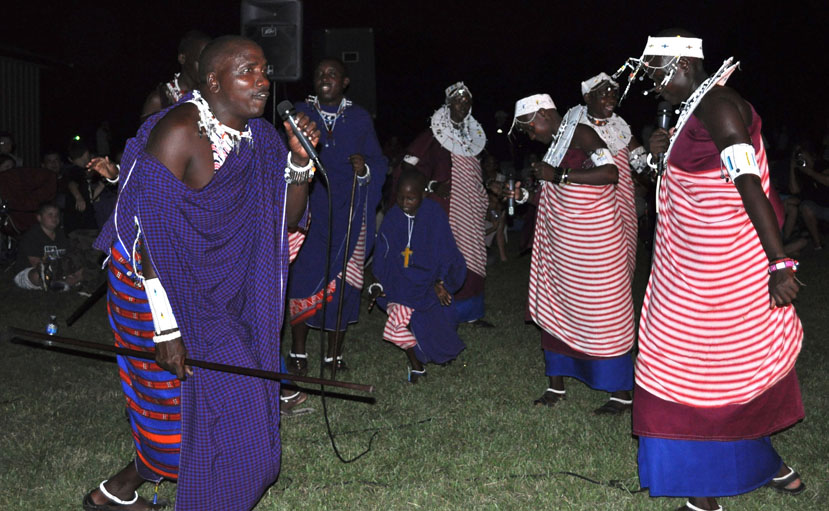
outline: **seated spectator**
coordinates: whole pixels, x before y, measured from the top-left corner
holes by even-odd
[[[8,132],[0,132],[0,155],[7,155],[13,159],[14,163],[14,167],[18,167],[23,166],[23,158],[13,153],[15,146],[15,142],[12,134]]]
[[[0,197],[6,204],[7,218],[2,230],[5,234],[16,236],[24,232],[37,223],[36,215],[39,205],[45,202],[54,200],[57,186],[57,175],[51,171],[43,168],[14,167],[12,156],[5,154],[0,154]]]
[[[795,149],[790,164],[790,191],[801,199],[797,210],[801,217],[816,250],[822,249],[822,244],[819,220],[829,221],[829,169],[817,169],[815,165],[816,159],[815,151],[807,144],[799,144]],[[786,233],[787,224],[784,228],[784,236],[791,233]]]
[[[83,275],[83,268],[69,249],[69,240],[60,228],[60,211],[54,203],[49,202],[44,204],[38,209],[36,217],[38,223],[27,230],[20,240],[14,282],[20,288],[32,290],[67,290],[81,283]]]
[[[91,159],[89,150],[83,142],[75,140],[70,145],[68,154],[71,165],[63,170],[62,177],[66,191],[66,203],[63,210],[63,216],[64,228],[67,235],[71,235],[75,230],[96,230],[97,226],[91,201],[93,193],[86,168]]]

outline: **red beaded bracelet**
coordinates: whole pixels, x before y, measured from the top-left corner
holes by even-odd
[[[799,264],[796,260],[789,258],[777,260],[770,264],[768,269],[768,273],[770,274],[776,271],[782,270],[787,268],[791,268],[795,272],[797,272]]]

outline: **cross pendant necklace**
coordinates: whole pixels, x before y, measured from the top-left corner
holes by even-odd
[[[413,253],[410,247],[414,223],[414,217],[404,213],[406,215],[408,223],[407,227],[408,229],[408,236],[406,248],[400,253],[403,255],[404,259],[403,267],[408,269],[410,257]]]

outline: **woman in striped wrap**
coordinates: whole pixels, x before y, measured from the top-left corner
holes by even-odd
[[[769,435],[798,422],[804,415],[794,364],[801,347],[802,327],[791,302],[797,296],[796,261],[786,258],[773,210],[768,200],[769,180],[767,160],[760,132],[761,120],[750,104],[724,82],[737,66],[729,59],[710,79],[703,68],[702,41],[684,31],[672,30],[650,39],[641,62],[662,97],[674,105],[683,104],[672,135],[660,128],[650,139],[652,155],[666,154],[667,167],[657,191],[659,212],[652,271],[641,316],[639,335],[640,352],[636,364],[636,401],[633,414],[633,433],[639,436],[639,469],[641,486],[649,488],[651,496],[691,497],[681,509],[720,510],[716,497],[745,493],[764,485],[789,494],[799,493],[805,488],[797,473],[786,465],[772,447]]]
[[[468,88],[461,81],[445,89],[445,104],[434,113],[431,119],[430,127],[410,144],[403,165],[412,165],[428,179],[429,198],[441,205],[448,215],[453,236],[466,262],[467,272],[463,286],[453,295],[459,321],[486,327],[494,326],[484,319],[484,288],[486,273],[485,219],[488,206],[488,198],[483,183],[483,175],[479,157],[485,146],[487,139],[481,126],[471,114],[472,96]]]
[[[618,181],[618,171],[607,148],[595,131],[579,123],[584,107],[575,107],[562,119],[548,95],[539,93],[516,102],[515,126],[534,140],[552,144],[543,161],[531,164],[536,177],[542,182],[530,274],[528,312],[532,320],[542,328],[542,338],[549,386],[535,404],[552,407],[565,397],[564,376],[577,378],[592,388],[612,393],[609,401],[594,412],[602,414],[619,414],[630,409],[633,369],[630,353],[634,338],[633,306],[623,223],[614,186]]]

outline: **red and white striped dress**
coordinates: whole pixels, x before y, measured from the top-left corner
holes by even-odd
[[[801,347],[802,328],[793,306],[769,309],[768,260],[735,186],[721,177],[719,154],[710,136],[696,117],[691,117],[675,143],[658,194],[659,212],[652,271],[640,319],[639,340],[640,352],[636,362],[636,384],[662,400],[700,408],[746,403],[759,395],[786,376],[793,367]],[[754,121],[750,129],[764,191],[768,194],[769,182],[767,159],[760,135],[760,118],[753,111]]]
[[[584,114],[580,120],[581,124],[594,130],[605,143],[613,155],[613,159],[618,171],[618,181],[616,185],[616,191],[618,204],[622,217],[625,232],[628,268],[632,276],[634,271],[637,245],[638,221],[636,213],[634,185],[629,161],[630,155],[630,150],[628,146],[632,139],[629,127],[625,121],[614,113],[607,124],[597,125],[592,122]]]
[[[622,218],[625,236],[627,265],[632,278],[635,267],[637,245],[638,221],[636,213],[634,185],[629,160],[630,153],[629,148],[625,147],[613,156],[614,162],[618,171],[618,181],[616,185],[617,202]]]
[[[622,216],[617,205],[616,191],[613,185],[598,186],[574,184],[559,186],[543,181],[537,215],[530,273],[528,310],[531,317],[540,327],[572,348],[592,357],[616,357],[627,353],[632,348],[634,337],[633,307]],[[570,149],[565,156],[564,167],[568,161],[585,160],[584,153]]]
[[[449,207],[449,221],[452,233],[469,269],[482,277],[486,276],[485,220],[488,203],[486,192],[483,186],[481,177],[482,173],[480,164],[475,157],[458,155],[451,152],[452,169],[451,180],[451,193]]]

